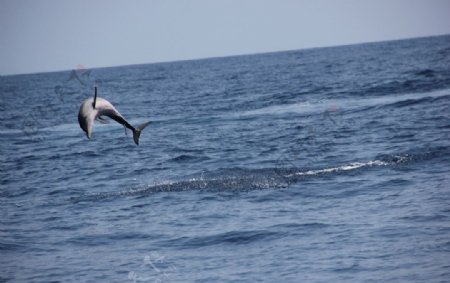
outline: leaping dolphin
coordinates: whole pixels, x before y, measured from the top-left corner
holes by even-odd
[[[109,123],[103,116],[107,116],[129,129],[133,131],[133,138],[136,145],[139,145],[139,139],[141,132],[150,122],[147,122],[141,125],[136,128],[129,124],[110,102],[103,98],[97,97],[97,87],[95,87],[95,94],[94,98],[89,98],[84,101],[81,105],[78,115],[78,121],[81,128],[86,134],[89,139],[90,139],[92,135],[92,131],[94,120],[96,120],[102,123]]]

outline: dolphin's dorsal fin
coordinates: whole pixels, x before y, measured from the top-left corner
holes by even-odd
[[[96,106],[97,92],[97,87],[95,87],[95,92],[93,104],[93,105],[94,110]]]

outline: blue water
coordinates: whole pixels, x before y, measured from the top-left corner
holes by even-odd
[[[0,140],[1,217],[0,224],[0,282],[7,282],[423,282],[448,282],[450,278],[450,36],[426,38],[213,59],[0,77],[1,109]],[[78,125],[77,114],[81,101],[92,96],[94,84],[98,86],[99,96],[109,100],[134,126],[151,119],[152,124],[142,132],[140,147],[134,144],[131,133],[113,121],[109,125],[95,124],[92,140],[88,140]]]

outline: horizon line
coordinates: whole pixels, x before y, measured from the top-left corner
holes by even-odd
[[[124,67],[144,65],[161,64],[182,62],[191,61],[196,61],[216,59],[225,58],[245,56],[251,56],[269,54],[276,53],[291,52],[305,50],[328,48],[342,47],[344,46],[359,45],[398,41],[416,39],[429,38],[433,37],[450,36],[450,33],[446,33],[444,34],[440,34],[420,36],[399,38],[396,39],[378,40],[350,43],[347,43],[335,45],[325,45],[321,46],[307,47],[295,49],[278,50],[270,51],[264,51],[252,53],[243,53],[206,57],[188,58],[184,59],[166,60],[150,62],[125,64],[105,66],[96,66],[85,69],[90,70],[111,68]],[[69,72],[77,68],[70,68],[72,69],[51,70],[47,71],[27,72],[22,73],[0,74],[0,77],[7,77],[29,75],[46,74],[50,73]],[[84,67],[81,63],[80,65]]]

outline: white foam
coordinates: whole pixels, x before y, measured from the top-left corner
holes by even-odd
[[[300,172],[296,172],[292,174],[287,175],[286,177],[301,176],[318,175],[320,174],[336,172],[353,170],[358,169],[363,167],[380,166],[384,166],[388,165],[388,163],[380,160],[372,160],[374,161],[369,161],[364,163],[358,162],[351,163],[349,164],[336,167],[327,168],[323,169],[313,170],[304,171]]]

